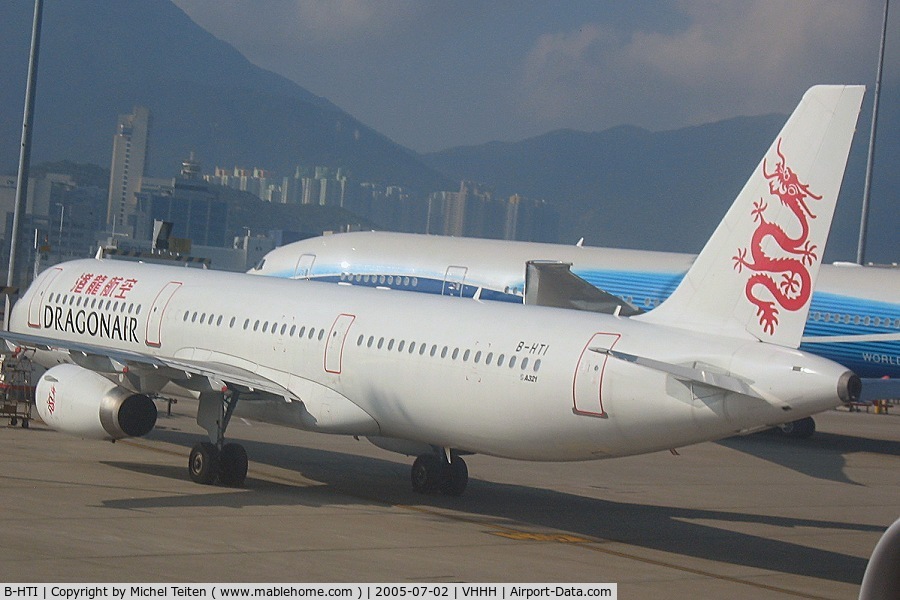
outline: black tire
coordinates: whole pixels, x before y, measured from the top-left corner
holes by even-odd
[[[190,478],[196,483],[207,485],[214,484],[219,474],[218,449],[211,443],[205,441],[194,446],[190,454],[188,467]]]
[[[784,435],[792,438],[805,439],[811,437],[815,431],[815,421],[811,416],[801,419],[780,425],[777,430]]]
[[[440,460],[437,456],[430,454],[426,454],[418,456],[412,465],[411,474],[411,479],[413,490],[419,493],[432,493],[438,490],[442,481],[442,476],[443,466]]]
[[[244,483],[248,469],[248,459],[246,451],[242,445],[234,443],[224,445],[219,455],[219,483],[224,486],[233,487],[241,487]]]
[[[29,428],[29,421],[26,419],[25,418],[22,422],[21,427],[27,429]]]
[[[17,418],[16,417],[12,417],[10,420],[10,425],[12,426],[16,426],[18,422]]]
[[[450,496],[459,496],[465,491],[468,480],[468,473],[466,464],[462,458],[454,457],[453,462],[445,466],[445,471],[443,480],[440,489],[443,494]]]

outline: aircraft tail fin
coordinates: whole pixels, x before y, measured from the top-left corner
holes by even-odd
[[[635,319],[713,333],[743,337],[752,336],[762,341],[789,347],[799,346],[809,309],[809,305],[831,224],[865,87],[821,85],[808,90],[674,293],[657,308]]]

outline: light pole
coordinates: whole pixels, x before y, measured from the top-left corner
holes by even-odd
[[[10,244],[10,253],[7,280],[7,289],[14,285],[17,244],[18,246],[19,219],[27,194],[30,159],[31,134],[33,122],[33,113],[40,39],[43,0],[35,0],[33,23],[26,90],[23,124],[17,180],[17,186]],[[5,306],[4,321],[8,330],[11,304],[8,292],[5,296]]]

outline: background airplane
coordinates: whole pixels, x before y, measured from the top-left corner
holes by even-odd
[[[695,255],[631,250],[381,232],[354,232],[307,239],[286,245],[269,252],[250,274],[373,287],[380,287],[449,296],[520,303],[528,302],[527,288],[540,282],[541,294],[535,294],[539,304],[547,286],[556,290],[553,299],[567,298],[569,307],[614,311],[618,305],[643,311],[653,310],[674,291],[695,259]],[[866,380],[869,389],[882,377],[900,378],[900,267],[864,267],[847,263],[821,266],[801,348],[844,364]],[[616,298],[584,295],[584,289],[565,277],[552,277],[549,282],[540,262],[570,264],[572,274]],[[535,263],[539,276],[526,279],[528,263]]]

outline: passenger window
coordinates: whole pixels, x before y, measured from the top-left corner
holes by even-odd
[[[523,371],[527,368],[529,361],[528,357],[524,357],[521,363],[521,368]]]
[[[510,359],[509,364],[509,368],[511,369],[515,367],[516,361],[516,356],[511,356]]]
[[[324,329],[319,330],[318,339],[319,341],[323,340],[325,334],[324,333]]]
[[[468,361],[470,354],[470,350],[468,349],[464,351],[463,357],[463,361],[466,362]]]
[[[308,339],[312,340],[314,338],[315,332],[315,328],[310,328],[309,330]]]
[[[306,326],[302,326],[299,331],[298,336],[299,337],[301,338],[304,337],[306,328],[304,327]]]
[[[236,317],[232,317],[230,321],[229,326],[231,328],[233,328],[236,322]],[[141,308],[139,307],[138,307],[139,309]]]
[[[384,342],[384,338],[382,337],[380,337],[377,346],[378,349],[381,349],[383,346]]]
[[[458,358],[459,350],[458,348],[455,348],[453,351],[451,356],[452,360],[456,360]]]
[[[490,365],[492,363],[493,353],[491,352],[489,352],[486,357],[485,359],[485,363],[486,365]]]
[[[389,351],[393,349],[394,344],[395,340],[392,338],[389,342],[387,348]]]
[[[497,362],[497,366],[502,366],[504,362],[505,357],[502,353],[501,355],[499,355]]]
[[[259,325],[260,325],[260,321],[259,320],[255,320],[253,327],[253,332],[258,331]]]
[[[371,348],[373,344],[374,338],[373,336],[370,336],[367,343],[367,347],[370,348]]]
[[[538,372],[540,368],[541,364],[541,359],[537,359],[534,364],[533,372]]]
[[[357,343],[358,346],[361,346],[364,340],[364,335],[360,334],[358,338]]]
[[[436,355],[437,347],[436,345],[433,345],[430,352],[430,356],[433,357]]]
[[[398,352],[403,352],[405,345],[405,340],[401,340],[398,345]]]
[[[427,344],[423,343],[421,345],[420,343],[420,348],[419,352],[420,356],[425,354],[426,349],[426,345]]]
[[[474,361],[476,364],[480,363],[480,360],[482,353],[481,351],[476,351],[475,358],[474,356]]]

